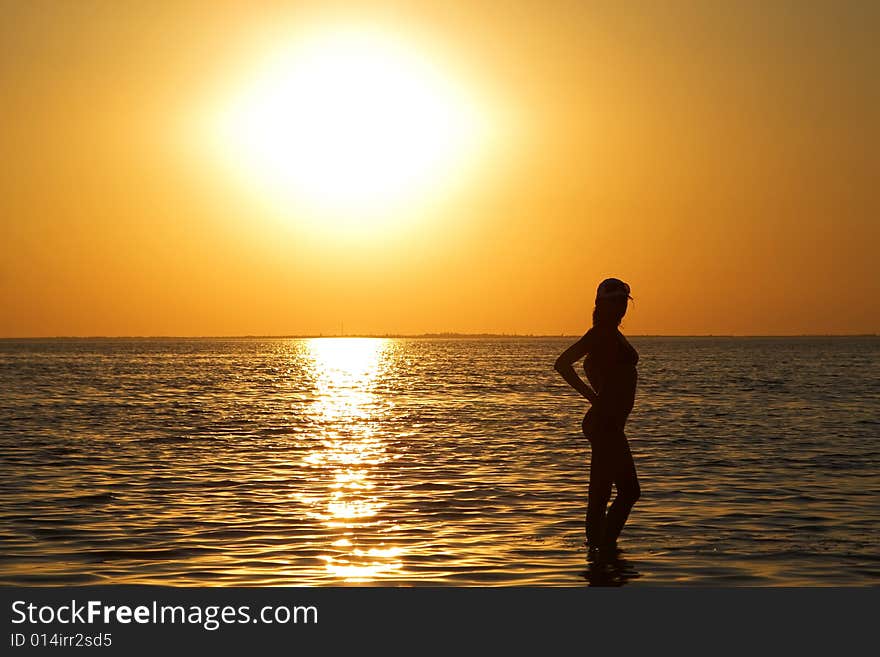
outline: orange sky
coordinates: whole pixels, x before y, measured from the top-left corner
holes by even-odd
[[[347,333],[496,332],[575,334],[587,329],[597,281],[611,274],[630,282],[636,303],[623,328],[630,334],[749,334],[872,333],[880,331],[878,124],[880,109],[878,4],[853,2],[629,3],[551,2],[331,3],[120,3],[6,2],[0,10],[0,145],[5,155],[0,190],[0,337],[75,335],[210,335],[334,333],[343,321]],[[187,116],[247,72],[261,53],[315,25],[360,20],[421,48],[489,105],[506,128],[469,183],[368,234],[320,229],[302,210],[269,205],[180,136]]]

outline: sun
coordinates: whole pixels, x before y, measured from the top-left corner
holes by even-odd
[[[256,189],[302,214],[346,219],[383,216],[443,196],[461,179],[476,160],[486,135],[487,120],[475,97],[419,48],[387,33],[361,28],[324,29],[278,50],[264,60],[223,106],[211,125],[212,138],[223,152],[223,159]]]

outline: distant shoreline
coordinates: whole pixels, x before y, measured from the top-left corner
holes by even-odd
[[[544,339],[558,338],[577,339],[583,334],[524,334],[502,333],[451,333],[394,334],[302,334],[280,335],[261,335],[149,336],[32,336],[0,337],[0,342],[7,341],[163,341],[207,340],[259,340],[333,338],[374,338],[397,339]],[[730,339],[793,338],[875,338],[880,337],[876,332],[865,334],[759,334],[749,335],[727,334],[696,334],[692,335],[672,334],[628,334],[629,338],[706,339],[724,338]]]

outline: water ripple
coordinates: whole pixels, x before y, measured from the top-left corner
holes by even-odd
[[[584,406],[551,368],[568,339],[333,339],[0,341],[0,584],[335,585],[339,584],[560,585],[602,584],[877,585],[878,577],[880,380],[878,339],[635,339],[641,355],[639,393],[628,431],[644,491],[622,538],[623,558],[611,563],[588,562],[582,541],[589,451],[579,429]]]

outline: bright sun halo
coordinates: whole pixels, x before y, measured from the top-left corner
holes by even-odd
[[[472,163],[484,131],[485,123],[473,100],[426,57],[390,36],[367,30],[340,29],[318,33],[276,53],[224,108],[213,128],[229,162],[271,196],[313,213],[351,217],[387,213],[443,192]]]

